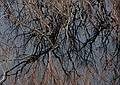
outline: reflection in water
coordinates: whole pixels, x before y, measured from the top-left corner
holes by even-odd
[[[7,73],[5,74],[6,80],[4,83],[8,83],[12,85],[14,83],[24,85],[119,85],[120,81],[119,80],[119,49],[120,45],[119,44],[119,34],[118,30],[119,26],[117,23],[115,18],[112,13],[114,11],[112,7],[112,2],[109,0],[67,0],[7,0],[1,0],[0,15],[0,57],[0,62],[1,68],[1,72],[5,71]]]

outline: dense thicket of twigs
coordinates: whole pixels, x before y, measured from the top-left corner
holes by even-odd
[[[5,42],[7,43],[12,51],[11,55],[12,57],[12,61],[14,61],[15,65],[5,72],[3,75],[5,78],[0,82],[4,82],[11,76],[15,76],[15,81],[24,75],[31,74],[31,70],[34,68],[37,69],[37,75],[40,74],[38,77],[38,84],[35,83],[35,85],[57,85],[59,79],[64,80],[63,84],[59,83],[58,85],[71,85],[69,84],[76,85],[120,85],[120,43],[119,20],[118,16],[119,14],[119,10],[116,5],[111,3],[113,2],[109,0],[0,0],[0,8],[3,12],[0,19],[4,18],[7,22],[8,28],[3,30],[4,32],[0,35],[4,35]],[[52,79],[47,79],[48,76]]]

